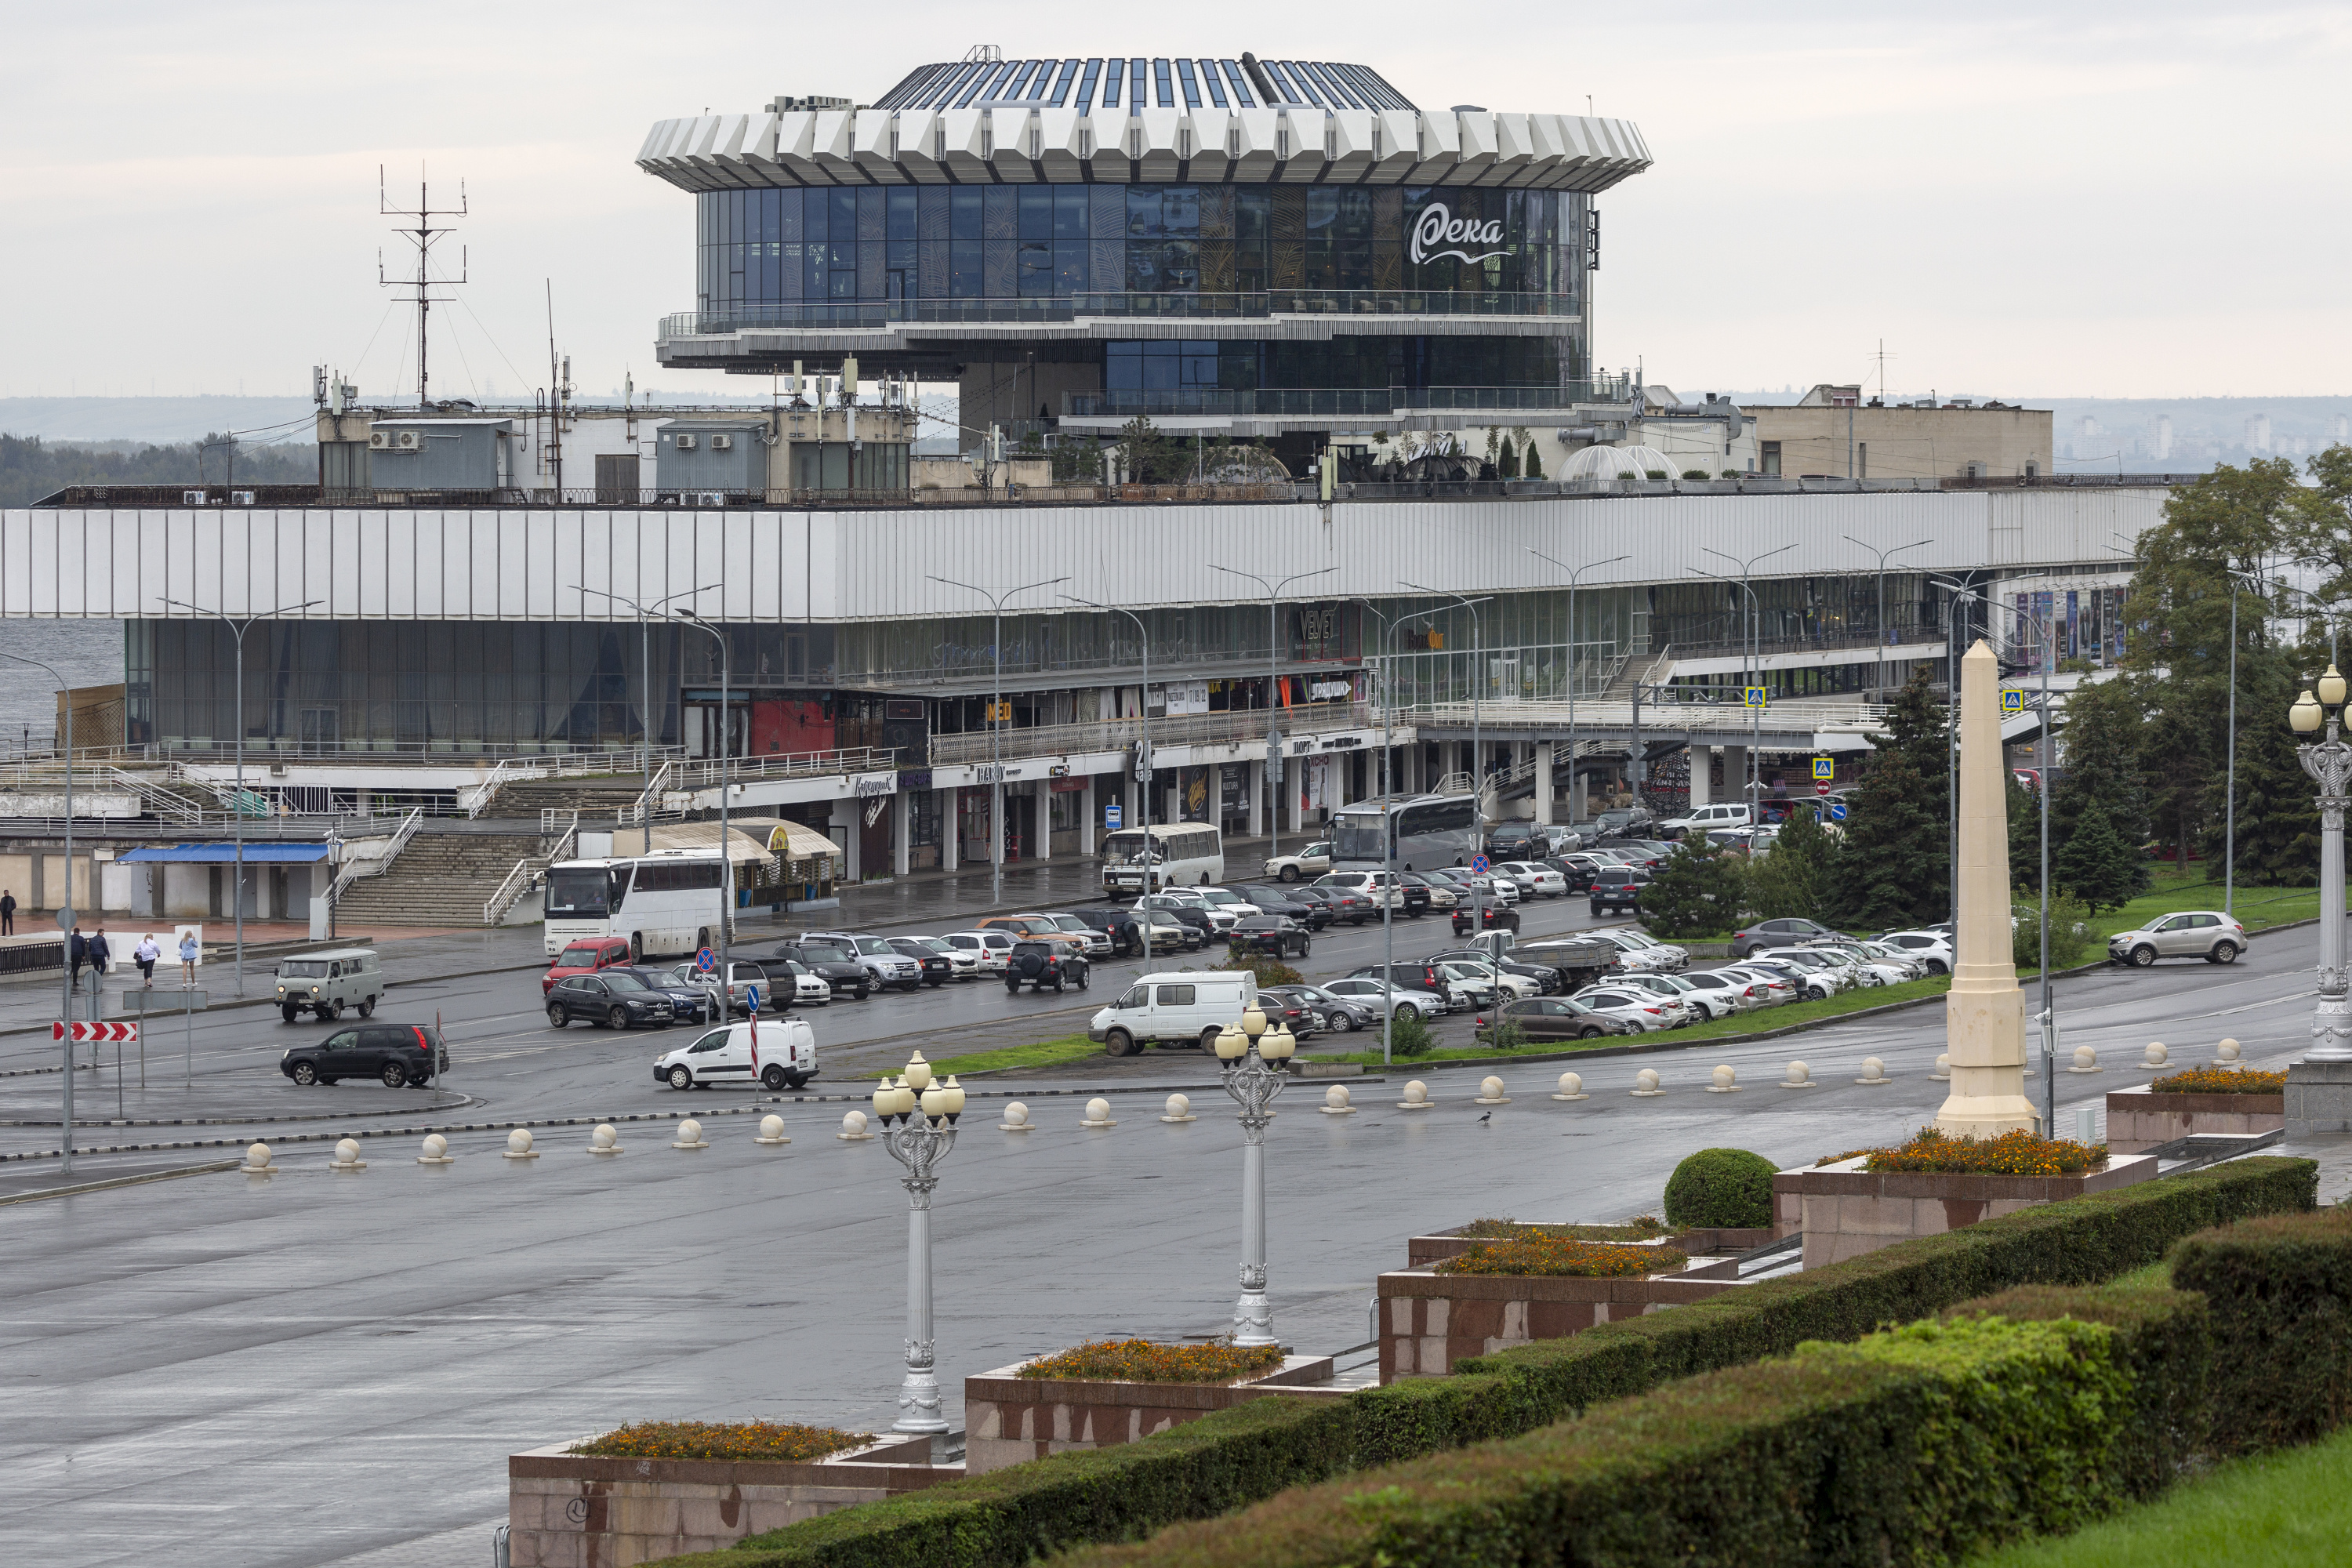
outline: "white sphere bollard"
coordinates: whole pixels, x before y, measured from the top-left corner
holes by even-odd
[[[672,1144],[673,1149],[690,1150],[707,1149],[711,1146],[703,1135],[703,1128],[698,1120],[688,1118],[677,1123],[677,1136]]]
[[[1004,1120],[999,1123],[1000,1130],[1019,1132],[1025,1132],[1034,1130],[1029,1120],[1029,1110],[1024,1102],[1011,1101],[1005,1106],[1003,1113]]]
[[[1350,1092],[1345,1085],[1334,1084],[1327,1089],[1325,1095],[1325,1103],[1320,1109],[1322,1113],[1328,1115],[1349,1115],[1356,1113],[1356,1110],[1350,1102]]]
[[[539,1157],[533,1147],[533,1137],[529,1130],[518,1128],[509,1132],[507,1148],[501,1157],[510,1161],[530,1161]]]
[[[357,1172],[366,1169],[365,1163],[360,1159],[361,1146],[357,1141],[347,1137],[338,1142],[335,1147],[333,1159],[331,1163],[331,1169],[341,1172]]]
[[[1421,1080],[1409,1080],[1403,1090],[1404,1098],[1397,1103],[1399,1109],[1409,1110],[1419,1110],[1430,1109],[1433,1103],[1429,1099],[1426,1084]]]
[[[447,1139],[439,1133],[432,1133],[424,1138],[420,1155],[415,1163],[428,1166],[443,1166],[453,1162],[453,1157],[447,1154]]]
[[[779,1115],[770,1114],[762,1118],[754,1143],[762,1146],[780,1146],[790,1143],[791,1140],[785,1134],[783,1120]]]
[[[1165,1123],[1181,1123],[1192,1121],[1198,1119],[1191,1112],[1189,1098],[1181,1093],[1169,1095],[1161,1120]]]
[[[252,1174],[271,1173],[277,1169],[272,1163],[272,1152],[266,1143],[255,1142],[249,1146],[246,1153],[246,1163],[240,1169],[246,1173]]]
[[[1117,1124],[1110,1117],[1111,1106],[1105,1098],[1097,1097],[1089,1100],[1086,1107],[1086,1113],[1081,1124],[1084,1128],[1100,1130],[1109,1128]]]
[[[2086,1045],[2075,1047],[2073,1053],[2073,1064],[2067,1070],[2073,1073],[2082,1074],[2094,1073],[2100,1071],[2095,1048]]]
[[[2242,1048],[2239,1042],[2232,1038],[2224,1037],[2219,1044],[2216,1053],[2216,1066],[2233,1067],[2241,1065],[2242,1060]]]
[[[1665,1092],[1660,1086],[1660,1076],[1654,1069],[1644,1068],[1636,1073],[1636,1085],[1631,1093],[1639,1097],[1658,1097]]]
[[[1862,1064],[1863,1076],[1854,1080],[1857,1084],[1871,1085],[1884,1085],[1893,1081],[1885,1073],[1883,1060],[1875,1057],[1866,1057]]]
[[[1792,1060],[1786,1065],[1784,1079],[1780,1086],[1785,1089],[1805,1089],[1817,1086],[1810,1078],[1810,1066],[1801,1060]]]
[[[1578,1101],[1591,1099],[1590,1095],[1583,1090],[1580,1075],[1571,1071],[1561,1074],[1559,1080],[1557,1091],[1551,1097],[1557,1100]]]
[[[2158,1068],[2167,1065],[2168,1058],[2167,1047],[2161,1042],[2151,1042],[2146,1047],[2141,1066],[2151,1068]]]
[[[623,1152],[619,1143],[617,1129],[610,1124],[600,1124],[592,1130],[589,1151],[593,1155],[604,1156],[617,1155]]]
[[[1951,1078],[1950,1062],[1948,1053],[1938,1054],[1930,1076],[1932,1081],[1949,1081]]]
[[[867,1118],[864,1110],[853,1110],[844,1115],[841,1131],[835,1135],[838,1141],[871,1141],[874,1135],[866,1131]]]
[[[1740,1089],[1736,1080],[1737,1077],[1736,1068],[1728,1064],[1719,1064],[1712,1070],[1711,1080],[1707,1092],[1716,1093],[1739,1093]]]
[[[1488,1076],[1481,1079],[1479,1094],[1474,1103],[1491,1106],[1509,1103],[1508,1098],[1505,1093],[1505,1083],[1499,1077]]]

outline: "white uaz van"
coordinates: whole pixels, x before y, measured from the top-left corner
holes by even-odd
[[[1087,1037],[1106,1046],[1108,1055],[1125,1057],[1151,1043],[1197,1042],[1203,1050],[1213,1053],[1215,1038],[1227,1024],[1238,1025],[1257,999],[1255,977],[1248,972],[1159,972],[1141,976],[1115,1002],[1100,1010],[1090,1022]]]

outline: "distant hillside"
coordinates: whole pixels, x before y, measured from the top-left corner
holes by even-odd
[[[24,507],[67,486],[222,483],[231,477],[225,446],[200,451],[200,442],[160,446],[110,442],[95,447],[0,434],[0,507]],[[256,484],[316,483],[319,470],[316,445],[309,443],[255,446],[240,443],[236,452],[235,479]]]

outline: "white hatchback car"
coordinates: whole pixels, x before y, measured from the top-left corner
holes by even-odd
[[[818,1075],[814,1033],[805,1019],[781,1018],[773,1020],[730,1025],[709,1030],[688,1045],[664,1054],[655,1064],[655,1079],[675,1089],[707,1089],[719,1084],[759,1085],[771,1090],[797,1089]]]
[[[983,974],[1002,974],[1006,971],[1015,939],[1003,931],[970,931],[944,933],[940,940],[954,947],[974,955]]]

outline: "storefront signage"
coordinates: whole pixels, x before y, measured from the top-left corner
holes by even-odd
[[[1474,255],[1462,248],[1437,248],[1441,247],[1480,246],[1497,247],[1503,245],[1503,224],[1498,220],[1455,219],[1444,203],[1432,203],[1423,208],[1412,229],[1409,247],[1412,260],[1417,265],[1449,257],[1474,264],[1506,253],[1496,248]]]
[[[892,773],[859,776],[856,784],[856,795],[860,798],[889,795],[895,793],[898,785],[898,774]]]

